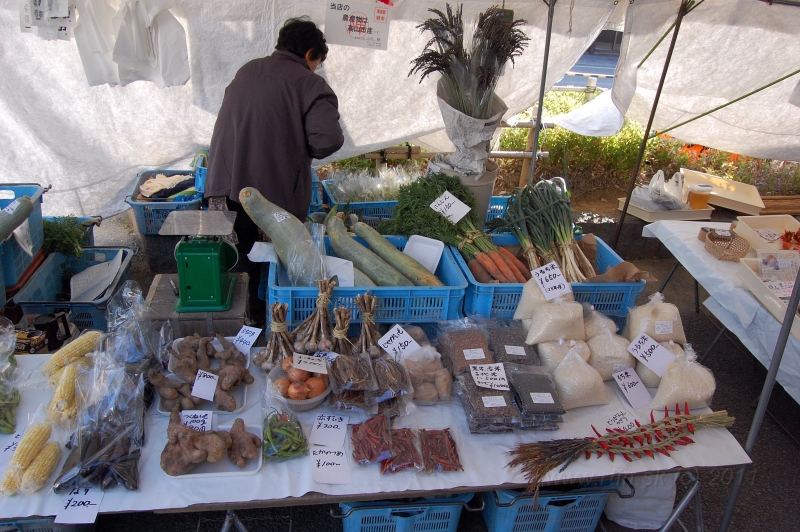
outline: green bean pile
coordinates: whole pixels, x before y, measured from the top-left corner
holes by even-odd
[[[302,427],[295,415],[274,411],[267,416],[264,423],[263,442],[263,455],[266,460],[277,461],[289,459],[307,454],[308,450],[308,443],[303,433]]]

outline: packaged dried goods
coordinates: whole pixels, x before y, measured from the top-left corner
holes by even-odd
[[[598,372],[586,362],[582,358],[575,350],[571,350],[553,373],[553,378],[559,398],[563,407],[567,410],[587,406],[608,404],[610,400],[602,378]]]
[[[665,342],[672,341],[681,345],[686,344],[686,337],[678,308],[673,304],[665,303],[663,295],[657,292],[650,296],[650,301],[646,304],[635,308],[630,311],[623,336],[632,341],[644,332],[657,342]]]
[[[532,427],[539,426],[544,426],[554,423],[560,423],[565,412],[559,400],[555,386],[551,377],[543,368],[529,366],[505,364],[505,369],[514,399],[520,411],[522,421]]]
[[[584,341],[559,339],[551,342],[544,342],[536,345],[540,363],[551,374],[566,356],[570,349],[574,349],[584,361],[588,361],[591,353],[588,345]]]
[[[419,429],[419,436],[420,446],[424,467],[424,473],[463,471],[463,467],[461,463],[457,450],[456,443],[449,428],[440,430],[433,430]]]
[[[491,352],[484,332],[473,323],[468,321],[444,324],[438,338],[439,350],[454,375],[468,374],[470,364],[489,364],[495,362]]]
[[[386,460],[394,456],[392,449],[391,428],[391,423],[385,415],[379,414],[368,419],[362,423],[352,426],[351,441],[353,449],[353,460],[362,465]]]
[[[384,355],[372,361],[377,388],[375,392],[375,399],[378,403],[413,393],[413,389],[406,369],[402,363],[387,355]]]
[[[628,351],[627,348],[630,343],[627,339],[615,334],[609,329],[604,329],[602,332],[587,341],[591,354],[588,364],[597,370],[604,381],[613,379],[614,367],[618,365],[629,367],[634,367],[636,360]]]
[[[458,384],[457,391],[471,428],[471,432],[478,433],[505,431],[510,430],[520,422],[520,413],[514,402],[510,390],[500,390],[481,387],[476,385],[472,377],[468,375],[458,377]]]
[[[422,457],[417,447],[417,438],[412,429],[404,428],[391,430],[392,448],[396,456],[381,462],[381,473],[398,473],[405,470],[411,470],[420,471],[424,468]]]
[[[496,326],[487,328],[489,340],[489,347],[493,354],[494,362],[501,362],[534,366],[539,364],[539,358],[534,347],[526,344],[525,342],[527,335],[520,325],[516,324],[514,325],[502,327]]]
[[[583,320],[583,306],[579,303],[565,300],[557,297],[551,304],[539,305],[534,310],[531,324],[525,343],[532,345],[544,342],[557,340],[561,338],[568,340],[585,340],[585,332]]]

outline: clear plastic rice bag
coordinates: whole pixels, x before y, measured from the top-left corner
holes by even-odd
[[[599,373],[586,362],[581,357],[573,348],[555,370],[552,375],[561,404],[565,410],[587,406],[608,404],[610,400],[602,378]]]
[[[645,364],[638,360],[635,369],[641,380],[644,385],[649,388],[656,388],[659,386],[661,379],[656,373],[650,370]],[[663,342],[659,344],[677,356],[684,356],[684,350],[680,345],[671,341],[669,342]]]
[[[677,404],[682,406],[685,402],[692,408],[706,407],[710,405],[716,387],[714,378],[710,370],[697,362],[694,350],[687,344],[684,356],[680,356],[666,367],[656,394],[650,405],[650,409],[660,409],[666,406],[671,407]]]
[[[584,323],[586,338],[587,340],[596,336],[606,329],[610,330],[612,333],[616,333],[618,330],[616,323],[610,318],[595,310],[593,306],[585,307],[586,311],[584,314]]]
[[[614,366],[619,365],[623,365],[629,367],[635,366],[636,359],[626,350],[630,342],[626,339],[613,333],[608,329],[604,329],[601,333],[592,338],[587,341],[591,354],[588,363],[599,372],[604,381],[613,379]]]
[[[550,341],[554,341],[563,338],[567,340],[585,340],[585,332],[583,320],[583,308],[581,304],[573,301],[568,301],[561,298],[557,298],[550,304],[536,306],[533,312],[532,322],[525,342],[530,345]]]
[[[666,342],[671,341],[681,344],[686,344],[686,338],[679,310],[674,304],[666,303],[662,294],[657,292],[650,296],[650,301],[646,304],[635,308],[630,311],[623,336],[632,341],[644,332],[657,342]]]
[[[568,340],[560,339],[552,342],[544,342],[537,345],[536,348],[539,356],[540,364],[545,367],[548,372],[552,373],[564,359],[571,349],[575,349],[582,359],[588,362],[591,353],[589,347],[585,342],[577,340]]]
[[[537,282],[532,278],[523,285],[523,290],[516,310],[513,319],[518,320],[526,320],[532,318],[534,309],[541,305],[549,303]],[[565,300],[570,301],[575,300],[571,292],[560,297]]]

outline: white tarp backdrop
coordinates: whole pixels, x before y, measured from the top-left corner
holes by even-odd
[[[208,144],[225,89],[237,70],[249,60],[270,54],[284,19],[305,14],[322,26],[326,2],[322,0],[230,0],[226,2],[170,0],[171,11],[186,30],[192,79],[184,86],[159,89],[151,82],[136,82],[124,87],[88,86],[75,42],[47,42],[19,31],[18,0],[0,0],[0,102],[1,182],[35,182],[54,185],[45,198],[45,214],[114,214],[126,208],[123,199],[131,192],[136,173],[143,168],[171,167]],[[407,78],[411,60],[421,52],[427,39],[415,27],[428,16],[428,7],[444,8],[445,1],[395,0],[388,51],[378,51],[333,45],[321,72],[338,95],[346,145],[330,159],[341,159],[423,136],[429,146],[447,149],[446,136],[435,134],[443,128],[433,77],[420,84],[417,77]],[[593,41],[615,9],[611,0],[576,0],[570,18],[570,2],[557,3],[547,83],[548,87],[560,79]],[[530,22],[524,29],[532,41],[513,69],[507,67],[497,91],[509,107],[507,117],[531,105],[537,98],[542,63],[547,7],[542,1],[505,2],[505,7]],[[480,12],[498,2],[464,0],[464,21],[471,21]]]

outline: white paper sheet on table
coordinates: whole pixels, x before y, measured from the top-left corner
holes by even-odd
[[[262,242],[255,242],[247,256],[251,262],[265,262],[278,263],[278,258],[272,243]]]
[[[104,294],[111,285],[121,267],[123,253],[120,249],[113,259],[90,267],[76,274],[70,279],[71,301],[77,302],[84,301],[94,301]]]

